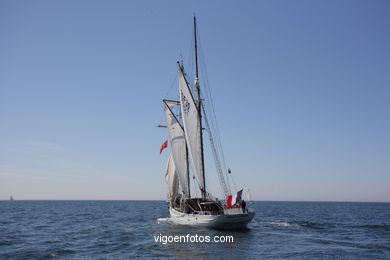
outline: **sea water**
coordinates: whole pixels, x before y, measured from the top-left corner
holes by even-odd
[[[256,210],[256,216],[248,226],[248,230],[236,231],[222,231],[173,225],[168,222],[158,223],[156,219],[168,217],[167,204],[163,201],[19,201],[0,201],[0,259],[44,259],[48,258],[71,259],[221,259],[390,259],[390,203],[307,202],[256,202],[247,206]],[[233,242],[221,243],[179,242],[166,243],[156,242],[155,238],[159,236],[189,235],[194,236],[233,236]]]

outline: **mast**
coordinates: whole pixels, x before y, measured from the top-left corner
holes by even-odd
[[[190,176],[189,161],[189,157],[188,148],[187,141],[185,146],[186,148],[186,168],[188,180],[188,191],[189,195],[188,193],[189,198],[191,198],[191,193],[190,180]],[[181,118],[181,109],[179,109],[179,115]],[[179,65],[180,67],[180,62]]]
[[[204,162],[203,141],[202,121],[201,106],[201,100],[199,82],[198,61],[197,31],[196,16],[193,17],[194,25],[194,38],[195,58],[196,72],[195,83],[195,87],[197,92],[198,100],[198,109],[199,119],[200,129],[199,127],[200,135],[201,151],[201,155],[203,182],[203,190],[201,190],[203,200],[204,199],[206,199],[206,188],[205,173]]]
[[[197,46],[197,29],[196,22],[196,18],[195,16],[193,17],[194,23],[194,41],[195,55],[196,71],[196,78],[194,79],[198,80],[199,77],[198,72],[198,63]],[[200,101],[200,93],[199,86],[197,89],[199,101]]]

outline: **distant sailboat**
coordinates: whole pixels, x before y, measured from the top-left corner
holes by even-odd
[[[217,153],[221,147],[216,147],[214,135],[212,133],[205,111],[199,83],[196,17],[194,17],[195,78],[192,88],[189,83],[183,64],[178,62],[179,78],[179,101],[163,100],[168,132],[171,154],[168,159],[165,179],[168,185],[168,200],[170,216],[169,221],[178,224],[227,229],[243,228],[253,219],[255,212],[245,207],[245,203],[241,198],[242,190],[235,195],[232,194],[229,182],[226,184],[224,173],[229,178],[226,169],[221,168],[221,155]],[[227,204],[218,200],[206,190],[206,180],[205,175],[203,130],[207,130],[214,158],[217,168],[218,176],[224,195],[227,199]],[[201,197],[191,196],[190,172],[193,173],[196,189],[200,191]],[[195,96],[191,88],[196,90]],[[162,148],[167,147],[165,142]],[[158,219],[163,222],[167,219]],[[228,169],[229,175],[231,175],[230,169]],[[216,138],[220,137],[216,134]]]
[[[14,200],[13,196],[10,196],[10,201],[13,201]]]

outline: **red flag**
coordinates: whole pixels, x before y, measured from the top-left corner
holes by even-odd
[[[227,198],[227,208],[231,208],[232,206],[232,195],[229,195]]]
[[[162,145],[160,149],[160,155],[164,149],[167,148],[168,145],[167,140],[162,144]]]

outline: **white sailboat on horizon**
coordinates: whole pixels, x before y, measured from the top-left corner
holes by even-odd
[[[229,179],[230,169],[221,167],[221,161],[225,162],[222,155],[218,153],[218,148],[206,115],[199,83],[196,16],[194,19],[195,76],[193,87],[196,93],[196,98],[191,89],[183,64],[178,61],[179,75],[179,101],[163,99],[163,101],[171,153],[168,159],[165,179],[168,185],[168,199],[170,219],[159,219],[159,221],[168,221],[175,224],[198,226],[225,229],[245,228],[249,222],[253,219],[255,212],[245,207],[245,203],[241,198],[242,190],[233,196],[229,183],[226,184],[225,178]],[[206,184],[204,160],[204,153],[203,130],[207,130],[217,169],[219,181],[224,195],[227,199],[227,205],[219,200],[206,190]],[[191,197],[190,173],[193,173],[193,178],[201,197]],[[206,126],[203,127],[203,120]]]

